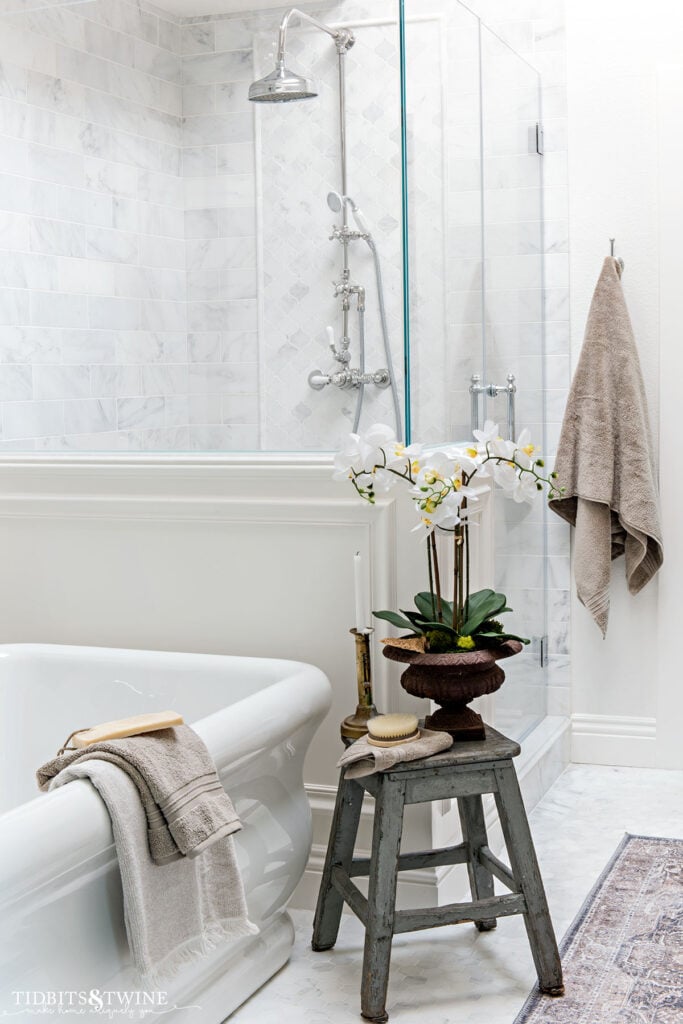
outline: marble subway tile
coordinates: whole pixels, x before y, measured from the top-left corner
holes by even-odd
[[[146,237],[142,236],[140,240],[140,266],[180,269],[185,268],[185,243],[181,239],[157,238]]]
[[[14,214],[10,212],[0,211],[0,248],[8,250],[25,251],[29,249],[29,221],[25,215]]]
[[[33,397],[32,369],[30,365],[8,364],[0,364],[0,402],[30,401]]]
[[[181,52],[182,39],[182,27],[179,23],[167,20],[163,18],[158,18],[158,42],[159,46],[172,52],[178,54]],[[149,37],[148,41],[155,42],[155,39]]]
[[[210,114],[215,112],[224,113],[233,108],[218,109],[216,105],[216,85],[184,85],[182,92],[182,112],[184,116],[204,114]]]
[[[217,165],[216,147],[211,144],[184,148],[182,158],[183,176],[188,177],[205,177],[216,173]]]
[[[257,394],[250,395],[246,394],[234,394],[223,398],[222,403],[222,420],[223,424],[240,425],[253,425],[259,423],[259,400]]]
[[[134,167],[93,156],[85,158],[85,184],[87,188],[108,194],[132,198],[137,196],[138,180],[138,171]]]
[[[203,363],[189,365],[189,394],[228,394],[255,393],[258,389],[258,365],[254,363],[232,364],[221,363],[217,364]]]
[[[123,364],[132,363],[142,363],[165,362],[175,363],[187,361],[187,337],[185,332],[162,332],[140,331],[135,333],[125,334],[118,334],[116,338],[116,361]]]
[[[135,365],[126,366],[114,365],[95,365],[90,368],[91,395],[97,397],[123,398],[141,396],[143,392],[140,367]]]
[[[184,119],[183,130],[184,146],[203,146],[215,144],[238,144],[250,142],[254,135],[253,117],[248,113],[238,112],[189,116]]]
[[[90,396],[90,368],[86,365],[74,365],[65,366],[47,365],[39,365],[34,367],[33,377],[34,383],[34,393],[33,397],[37,400],[53,400],[86,398]]]
[[[38,363],[57,363],[61,361],[61,331],[52,329],[20,326],[0,325],[0,360],[4,363],[19,363],[23,364]]]
[[[233,81],[243,81],[248,82],[253,78],[252,56],[251,49],[240,50],[213,54],[203,54],[187,57],[183,62],[183,73],[185,83],[190,85],[215,83]]]
[[[123,298],[91,297],[89,301],[90,328],[103,329],[136,330],[140,328],[142,315],[141,304],[139,300]]]
[[[137,176],[137,195],[140,200],[182,209],[183,205],[183,183],[177,174],[172,174],[139,169]]]
[[[59,345],[62,360],[64,364],[74,364],[85,363],[90,364],[109,363],[114,361],[116,354],[117,335],[115,331],[106,329],[96,330],[83,329],[79,330],[70,329],[61,331],[59,335]]]
[[[132,398],[126,397],[117,400],[118,429],[123,430],[158,428],[164,426],[165,399],[161,397],[148,397]]]
[[[254,149],[253,145],[242,142],[230,142],[217,145],[217,173],[231,176],[236,175],[251,175],[255,173]]]
[[[251,48],[254,38],[254,30],[249,20],[233,17],[222,19],[215,21],[215,45],[217,51],[222,52],[237,50],[247,50]]]
[[[64,432],[68,434],[95,433],[116,430],[116,404],[114,399],[107,398],[103,399],[89,399],[64,401]]]
[[[187,395],[188,387],[189,370],[187,364],[156,364],[141,367],[141,377],[142,395],[171,396]]]
[[[32,251],[47,254],[69,256],[81,258],[86,257],[86,235],[85,228],[81,225],[68,222],[42,218],[33,218],[29,225],[29,246]]]
[[[138,240],[136,235],[121,231],[90,226],[87,231],[86,255],[90,259],[98,260],[113,261],[130,265],[138,262]]]
[[[161,79],[179,86],[181,82],[181,63],[180,58],[177,54],[162,47],[155,46],[142,40],[136,39],[134,45],[134,66],[139,70],[152,77]]]
[[[84,116],[85,96],[83,87],[76,83],[39,72],[28,70],[27,75],[27,98],[30,103],[76,117]]]
[[[88,327],[88,300],[85,296],[52,292],[45,292],[35,291],[30,294],[30,321],[34,326],[57,327]]]
[[[215,52],[215,26],[213,22],[208,21],[182,25],[181,30],[181,50],[184,55],[190,55]]]
[[[81,224],[108,227],[112,226],[113,213],[112,196],[78,188],[63,186],[56,189],[57,218]]]
[[[62,434],[64,430],[64,413],[62,401],[50,402],[27,401],[7,403],[3,409],[3,439],[8,440],[23,438],[33,438],[45,436]]]

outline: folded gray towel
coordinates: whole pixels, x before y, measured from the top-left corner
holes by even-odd
[[[164,864],[183,856],[196,856],[219,839],[238,831],[242,827],[231,802],[218,779],[213,761],[200,737],[189,726],[184,725],[136,736],[99,742],[85,748],[66,751],[45,764],[36,772],[40,790],[50,789],[51,780],[70,765],[95,759],[110,762],[124,771],[136,785],[146,815],[149,849],[155,864]]]
[[[147,838],[148,824],[137,786],[130,774],[104,759],[93,756],[72,763],[51,780],[49,788],[54,789],[79,779],[90,781],[105,802],[110,815],[122,881],[125,926],[133,962],[144,983],[152,987],[173,974],[187,962],[205,956],[221,942],[257,933],[259,929],[248,920],[246,902],[232,837],[226,835],[199,858],[182,857],[160,868],[151,858]]]
[[[567,402],[555,467],[564,495],[549,502],[549,507],[576,528],[574,543],[574,572],[578,596],[605,635],[608,621],[611,561],[624,553],[627,582],[631,594],[637,594],[660,568],[663,558],[656,480],[645,393],[636,345],[620,281],[621,268],[617,260],[607,256],[595,290],[587,322],[584,343]]]
[[[377,747],[370,744],[365,736],[357,740],[347,748],[337,763],[337,767],[345,768],[345,777],[350,779],[363,777],[392,768],[398,763],[425,758],[447,749],[453,744],[453,739],[448,733],[421,728],[419,738],[391,747]]]

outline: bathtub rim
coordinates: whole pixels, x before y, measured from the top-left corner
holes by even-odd
[[[9,913],[22,901],[59,876],[74,873],[88,865],[93,867],[116,856],[109,816],[101,797],[85,779],[76,781],[49,793],[37,793],[36,797],[0,815],[0,876],[3,880],[0,908]],[[42,651],[64,653],[129,653],[136,656],[183,656],[217,663],[223,660],[273,663],[289,670],[288,674],[250,695],[197,720],[193,726],[206,743],[217,765],[219,776],[224,777],[245,758],[283,742],[300,728],[316,729],[331,706],[331,686],[323,671],[308,663],[279,659],[88,646],[49,644],[0,644],[0,652],[35,653]],[[44,818],[54,839],[48,871],[27,870],[25,847],[37,814]],[[35,857],[36,865],[47,866],[40,857]]]

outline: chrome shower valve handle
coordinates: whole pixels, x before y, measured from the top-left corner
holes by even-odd
[[[309,386],[315,390],[322,390],[327,386],[332,385],[343,390],[354,389],[367,385],[374,385],[382,390],[391,385],[391,378],[388,370],[384,368],[372,372],[362,373],[357,367],[334,372],[330,374],[325,374],[319,369],[313,370],[308,377]]]

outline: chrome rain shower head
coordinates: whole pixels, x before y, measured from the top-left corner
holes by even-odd
[[[318,95],[318,89],[312,81],[285,68],[285,52],[287,31],[291,18],[296,17],[314,26],[332,37],[340,56],[346,53],[355,42],[353,33],[346,28],[333,29],[306,13],[293,8],[284,15],[280,24],[275,69],[269,74],[251,84],[248,94],[248,100],[255,102],[284,102],[312,98]]]
[[[249,86],[248,99],[253,102],[288,102],[304,99],[313,98],[319,94],[313,82],[288,70],[285,66],[283,61],[278,61],[274,71]]]

